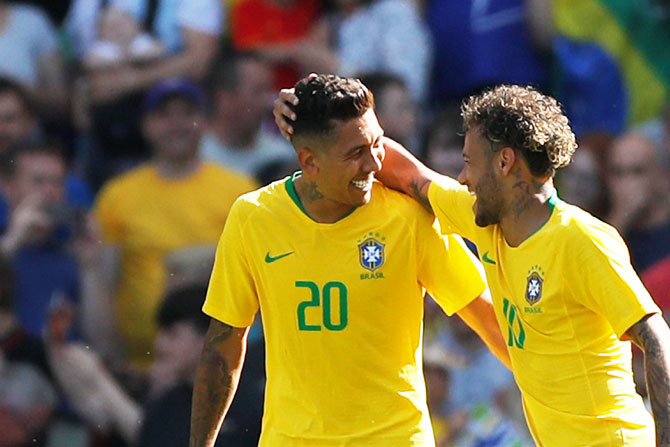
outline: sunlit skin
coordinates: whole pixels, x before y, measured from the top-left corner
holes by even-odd
[[[466,133],[463,151],[464,166],[457,179],[476,197],[473,207],[476,225],[483,227],[499,223],[506,240],[511,246],[517,246],[532,234],[550,218],[550,211],[546,203],[553,192],[553,182],[550,177],[542,178],[533,176],[525,160],[510,147],[500,147],[486,139],[476,127]]]
[[[370,201],[374,176],[381,168],[385,152],[382,143],[383,131],[373,110],[369,109],[361,117],[344,122],[338,122],[329,135],[308,136],[297,136],[293,141],[298,150],[298,158],[303,174],[295,182],[296,190],[306,210],[313,219],[323,223],[335,222],[348,213],[355,207],[363,205]]]
[[[492,166],[494,155],[486,139],[477,132],[471,131],[466,134],[464,147],[462,152],[464,165],[458,177],[459,182],[467,187],[470,192],[475,195],[476,199],[473,205],[473,211],[475,215],[475,221],[478,226],[483,227],[499,223],[504,204],[502,199],[501,192],[500,178],[496,174]]]

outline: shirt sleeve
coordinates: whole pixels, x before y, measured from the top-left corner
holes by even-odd
[[[233,206],[227,220],[217,247],[214,266],[210,279],[207,295],[203,308],[204,313],[222,322],[235,327],[246,327],[251,325],[259,308],[258,295],[244,247],[243,231],[244,217],[242,200],[237,200]]]
[[[431,220],[426,213],[425,219],[418,221],[417,236],[419,281],[438,304],[449,315],[454,314],[470,303],[484,291],[486,287],[483,269],[477,260],[467,248],[460,237],[454,235],[442,236],[437,222]]]
[[[475,223],[475,217],[473,211],[474,198],[469,193],[466,187],[460,184],[455,180],[448,177],[443,177],[438,181],[434,181],[430,184],[428,192],[428,199],[439,222],[443,234],[456,233],[461,235],[471,240],[476,243],[476,235],[478,228]]]
[[[631,265],[628,249],[619,234],[612,228],[605,228],[579,242],[581,257],[576,264],[576,275],[580,275],[582,280],[573,283],[584,286],[586,290],[576,290],[575,293],[583,299],[584,305],[606,318],[614,330],[615,334],[620,337],[632,326],[648,314],[660,312],[659,308],[654,302]]]
[[[216,0],[188,0],[181,3],[177,15],[177,21],[179,26],[185,28],[204,33],[214,35],[219,35],[222,31],[224,20],[223,2]]]

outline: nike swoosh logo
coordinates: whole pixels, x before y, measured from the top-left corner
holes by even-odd
[[[274,257],[270,256],[269,252],[266,253],[265,262],[267,263],[271,263],[290,255],[294,253],[295,252],[291,251]]]
[[[482,261],[491,264],[496,265],[496,261],[493,260],[488,257],[488,252],[489,254],[488,250],[487,253],[486,251],[482,257]]]

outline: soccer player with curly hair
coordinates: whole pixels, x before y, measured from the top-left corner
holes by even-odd
[[[502,85],[468,99],[462,107],[465,140],[462,153],[465,165],[457,181],[430,170],[397,143],[385,140],[386,156],[379,180],[413,197],[436,215],[444,233],[459,233],[475,243],[484,266],[500,327],[506,339],[514,374],[520,388],[528,424],[538,447],[670,446],[670,330],[631,265],[627,247],[615,229],[582,210],[558,199],[553,182],[555,170],[568,164],[577,146],[573,132],[559,104],[552,98],[526,87]],[[642,398],[636,393],[631,368],[631,340],[645,352],[646,376],[654,421],[646,410]],[[292,118],[291,110],[284,102],[296,103],[297,98],[285,89],[275,103],[275,118],[283,133],[290,136],[291,128],[281,115]]]

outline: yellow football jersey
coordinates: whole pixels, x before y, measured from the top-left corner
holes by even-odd
[[[444,232],[455,232],[471,240],[477,245],[491,291],[499,324],[507,340],[515,377],[521,391],[528,424],[536,442],[540,447],[591,446],[654,446],[654,423],[636,392],[631,369],[631,345],[619,339],[629,328],[647,314],[660,312],[632,268],[626,246],[616,230],[585,212],[554,197],[550,201],[551,217],[541,228],[517,247],[507,245],[498,224],[481,228],[476,225],[472,208],[474,200],[465,187],[446,177],[444,182],[434,183],[429,187],[429,199]]]
[[[203,310],[212,317],[237,328],[250,325],[260,307],[266,342],[267,388],[260,446],[343,446],[382,447],[435,446],[428,414],[422,370],[422,320],[424,287],[448,314],[456,313],[486,289],[481,270],[460,239],[440,236],[435,219],[409,198],[375,182],[370,202],[332,224],[317,223],[308,217],[294,192],[293,176],[240,197],[233,206],[218,246],[215,264]]]
[[[156,333],[155,314],[164,290],[167,273],[165,266],[165,257],[174,251],[191,246],[205,244],[216,244],[231,207],[237,197],[256,188],[256,184],[249,178],[209,163],[203,163],[193,175],[180,179],[168,179],[160,176],[152,165],[146,164],[116,178],[105,185],[98,198],[95,209],[95,215],[99,222],[106,242],[118,246],[121,256],[120,275],[116,303],[121,334],[131,363],[146,368],[152,360],[153,344]]]

